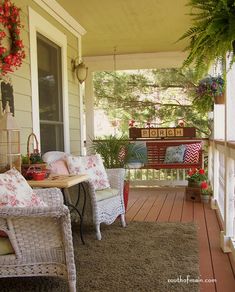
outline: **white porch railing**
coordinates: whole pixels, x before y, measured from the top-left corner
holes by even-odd
[[[128,169],[127,172],[128,179],[130,180],[131,184],[131,186],[163,186],[165,185],[170,186],[174,186],[178,185],[183,186],[187,185],[186,175],[188,170],[182,169],[163,169],[159,170],[151,169]]]
[[[224,220],[224,199],[225,191],[224,193],[225,183],[225,157],[224,153],[219,151],[219,185],[218,200],[218,204],[221,215],[223,220]]]
[[[226,143],[219,141],[211,141],[209,149],[209,178],[212,183],[213,187],[213,192],[212,207],[216,208],[219,217],[221,222],[223,231],[221,233],[221,246],[224,252],[235,251],[235,247],[234,243],[235,237],[235,143]]]

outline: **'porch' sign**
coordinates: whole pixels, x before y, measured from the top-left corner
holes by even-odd
[[[133,127],[129,129],[129,137],[133,139],[142,138],[152,138],[156,139],[157,138],[161,139],[170,138],[187,138],[185,137],[191,138],[195,138],[196,136],[196,129],[193,127],[185,127],[165,128],[137,128]]]

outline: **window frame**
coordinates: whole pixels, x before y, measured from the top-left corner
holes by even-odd
[[[39,102],[38,75],[37,52],[37,32],[44,36],[57,45],[61,48],[62,82],[62,95],[63,117],[64,144],[64,152],[70,152],[69,123],[68,98],[68,82],[67,59],[67,39],[66,35],[59,30],[49,22],[31,8],[29,6],[29,24],[30,46],[30,57],[32,97],[32,125],[33,131],[36,135],[38,139],[39,145],[39,150],[41,149],[40,132]]]

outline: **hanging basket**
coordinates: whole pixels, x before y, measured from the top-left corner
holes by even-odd
[[[47,164],[43,162],[40,161],[42,161],[40,152],[39,151],[39,144],[36,135],[33,133],[32,133],[28,136],[27,143],[27,157],[28,163],[26,163],[21,165],[21,171],[23,176],[27,179],[32,179],[33,177],[34,172],[42,172],[42,171],[46,172]],[[36,147],[31,153],[30,150],[30,142],[31,138],[34,138],[36,146]]]
[[[217,104],[224,104],[225,102],[225,95],[224,94],[220,94],[222,95],[216,96],[214,98],[214,103]]]

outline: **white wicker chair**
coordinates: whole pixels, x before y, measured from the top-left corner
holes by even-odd
[[[54,188],[48,189],[39,189],[34,191],[47,203],[47,207],[20,208],[4,207],[0,208],[0,229],[5,231],[8,235],[15,252],[15,254],[3,255],[0,256],[0,278],[15,277],[40,276],[58,276],[66,279],[69,283],[69,288],[71,292],[76,292],[76,272],[74,260],[70,215],[68,208],[63,203],[63,198],[61,190]]]
[[[116,169],[106,169],[110,185],[112,189],[116,189],[117,191],[115,195],[111,192],[107,199],[101,198],[101,191],[96,191],[91,181],[88,182],[88,190],[91,200],[92,214],[93,222],[95,226],[96,230],[96,236],[98,240],[101,240],[100,224],[103,223],[108,224],[112,224],[120,214],[121,223],[124,228],[126,226],[125,217],[125,211],[123,195],[124,179],[125,173],[125,169],[121,168]],[[49,165],[57,160],[66,160],[66,153],[57,151],[51,151],[43,154],[43,160],[49,164]],[[87,205],[86,207],[85,213],[87,213]],[[67,195],[69,196],[69,192]]]
[[[111,188],[117,190],[117,194],[108,196],[108,198],[104,198],[100,196],[100,191],[96,191],[92,183],[90,182],[88,183],[89,187],[89,193],[91,200],[93,220],[96,230],[96,236],[98,240],[101,240],[100,224],[103,223],[108,224],[112,224],[120,214],[121,223],[124,228],[126,226],[125,217],[125,211],[123,195],[124,180],[125,170],[123,169],[106,169],[106,170]]]

